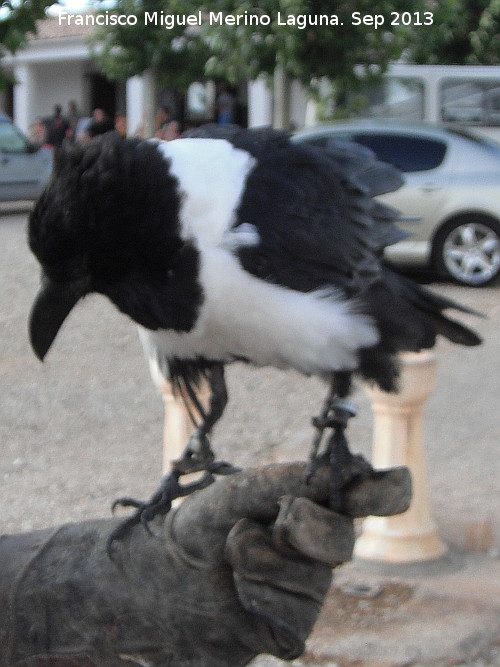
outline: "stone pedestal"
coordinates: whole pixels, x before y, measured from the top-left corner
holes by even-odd
[[[408,511],[396,517],[368,517],[363,523],[362,532],[356,543],[354,554],[356,558],[391,563],[408,563],[438,559],[446,553],[446,547],[439,537],[436,526],[431,516],[426,459],[423,440],[423,412],[425,402],[435,388],[436,364],[434,353],[427,351],[419,353],[406,353],[400,357],[402,364],[399,394],[389,394],[371,386],[366,388],[371,400],[375,418],[373,442],[373,464],[375,468],[384,468],[401,465],[407,466],[411,471],[413,483],[412,503]]]
[[[161,393],[164,403],[165,410],[164,425],[163,450],[163,472],[166,473],[170,472],[171,462],[180,458],[189,440],[195,429],[185,405],[182,399],[178,396],[174,395],[171,383],[162,377],[161,380],[157,374],[155,381]],[[208,405],[209,394],[208,385],[203,384],[197,394],[204,405]]]

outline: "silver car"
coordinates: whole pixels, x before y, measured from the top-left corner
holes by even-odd
[[[484,286],[500,276],[500,145],[464,131],[431,126],[359,121],[324,125],[300,131],[294,135],[294,140],[326,147],[330,139],[354,141],[372,149],[379,159],[392,164],[404,173],[405,184],[398,191],[382,196],[382,200],[398,209],[401,215],[400,227],[410,234],[409,238],[387,249],[387,258],[393,265],[426,267],[465,285]]]
[[[6,114],[0,113],[0,201],[29,200],[37,199],[50,179],[53,165],[53,154],[51,149],[41,148],[32,145]]]

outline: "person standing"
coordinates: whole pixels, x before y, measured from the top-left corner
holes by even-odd
[[[225,83],[221,83],[219,86],[219,92],[216,101],[217,123],[220,125],[225,125],[235,123],[235,113],[236,101],[234,96]]]
[[[69,122],[62,116],[62,109],[61,105],[57,104],[54,107],[54,115],[48,119],[46,124],[47,126],[47,144],[53,147],[61,147],[65,138],[70,128]]]

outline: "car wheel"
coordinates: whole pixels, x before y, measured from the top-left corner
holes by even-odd
[[[443,226],[436,236],[433,246],[433,262],[434,266],[440,274],[445,275],[464,285],[475,286],[483,286],[490,283],[500,275],[500,224],[489,218],[471,214],[450,221]]]

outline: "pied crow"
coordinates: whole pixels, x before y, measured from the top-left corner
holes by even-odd
[[[342,401],[348,393],[352,372],[390,392],[397,390],[397,352],[432,348],[439,334],[461,345],[476,345],[481,341],[473,331],[443,313],[447,308],[464,309],[393,272],[383,262],[383,248],[401,238],[395,225],[396,213],[374,197],[396,189],[403,183],[396,169],[378,161],[370,151],[354,144],[333,143],[326,149],[293,143],[285,133],[268,129],[252,130],[208,126],[176,141],[123,139],[111,133],[87,145],[68,148],[58,158],[53,178],[33,210],[29,223],[29,245],[43,267],[41,285],[32,308],[29,325],[32,348],[43,360],[67,315],[79,300],[92,292],[101,293],[138,324],[146,355],[198,409],[198,430],[188,447],[175,477],[190,468],[216,471],[207,436],[227,403],[223,365],[238,359],[260,366],[268,365],[324,377],[332,384],[321,415],[315,422],[318,432],[313,448],[314,459],[324,427],[341,423],[350,410]],[[168,510],[173,492],[167,483],[149,503],[128,502],[138,508],[134,520],[149,520],[155,513]],[[213,395],[206,411],[196,399],[196,384],[206,377]],[[330,456],[338,462],[338,455],[330,442]]]

